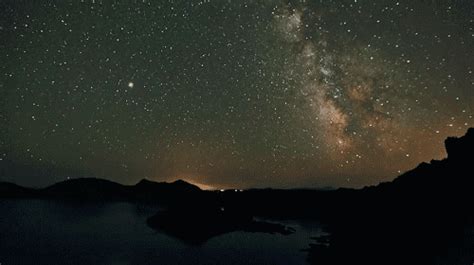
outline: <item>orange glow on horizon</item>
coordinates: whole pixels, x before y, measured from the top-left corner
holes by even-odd
[[[220,189],[220,187],[216,187],[211,185],[206,184],[197,182],[196,181],[191,179],[188,177],[183,177],[177,176],[175,180],[179,180],[180,179],[198,187],[203,190],[216,190]]]

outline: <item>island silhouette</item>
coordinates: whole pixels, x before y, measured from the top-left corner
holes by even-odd
[[[242,190],[208,191],[181,180],[170,183],[142,180],[134,185],[124,185],[103,179],[89,178],[70,179],[41,189],[28,188],[5,182],[0,182],[0,197],[12,199],[28,198],[95,202],[120,201],[160,205],[163,209],[147,219],[147,224],[158,231],[193,245],[199,245],[216,236],[235,231],[289,234],[295,230],[280,224],[258,221],[257,217],[266,217],[286,219],[318,219],[323,225],[328,235],[316,238],[308,248],[308,262],[314,264],[461,264],[471,265],[474,261],[474,213],[473,209],[474,128],[470,128],[464,136],[446,138],[445,145],[448,156],[444,159],[425,162],[389,182],[359,189],[313,190],[254,189]]]

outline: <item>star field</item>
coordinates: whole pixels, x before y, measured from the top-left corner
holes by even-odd
[[[464,134],[467,128],[473,126],[474,90],[474,2],[467,0],[435,1],[365,1],[361,0],[321,1],[212,1],[44,1],[8,0],[0,2],[0,110],[0,179],[31,185],[44,185],[70,177],[100,177],[131,184],[144,177],[158,181],[182,179],[212,187],[305,187],[344,186],[355,187],[387,181],[421,162],[444,157],[443,139],[448,136]]]

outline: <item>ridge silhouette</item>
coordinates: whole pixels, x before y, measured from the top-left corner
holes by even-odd
[[[317,242],[310,246],[308,260],[314,264],[427,264],[469,265],[474,263],[474,221],[473,200],[474,129],[470,128],[464,136],[458,138],[450,137],[446,139],[445,144],[448,157],[440,161],[433,160],[429,163],[422,163],[416,168],[401,175],[393,181],[353,192],[346,192],[333,202],[332,208],[323,215],[330,235],[326,237],[316,238]]]
[[[56,183],[50,186],[38,189],[27,188],[8,182],[0,182],[0,197],[9,198],[44,198],[62,200],[113,201],[124,201],[166,204],[179,202],[182,198],[181,196],[191,197],[195,197],[201,196],[201,188],[181,180],[169,183],[165,182],[155,182],[143,179],[134,185],[123,185],[109,180],[94,178],[75,178]]]
[[[170,183],[155,182],[144,179],[134,185],[124,185],[102,179],[86,178],[63,181],[42,189],[25,188],[12,183],[0,182],[0,198],[32,198],[66,200],[118,201],[158,204],[166,208],[147,220],[148,226],[192,244],[199,244],[216,235],[239,230],[254,232],[263,232],[287,234],[293,231],[281,225],[255,221],[254,216],[291,219],[314,218],[323,223],[329,235],[315,239],[308,249],[308,262],[315,264],[430,264],[471,265],[474,261],[474,213],[473,208],[474,128],[470,128],[463,137],[450,137],[445,140],[447,158],[422,163],[391,181],[360,189],[314,190],[299,189],[295,190],[264,189],[213,191],[205,191],[196,186],[181,180]]]

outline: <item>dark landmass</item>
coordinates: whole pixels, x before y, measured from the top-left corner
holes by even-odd
[[[53,199],[71,201],[124,201],[144,203],[159,204],[165,206],[169,206],[180,203],[184,197],[189,200],[203,200],[207,198],[207,193],[202,191],[196,186],[180,180],[170,183],[162,182],[158,183],[143,179],[135,185],[124,185],[107,180],[94,178],[76,178],[57,183],[45,188],[37,189],[22,187],[12,183],[4,182],[0,182],[0,198],[26,198]]]
[[[460,264],[472,265],[474,261],[474,213],[473,208],[474,128],[470,128],[464,137],[448,138],[445,142],[448,157],[440,161],[434,160],[429,163],[424,163],[400,176],[393,181],[361,189],[313,190],[281,190],[267,189],[212,191],[204,191],[186,182],[160,183],[144,180],[131,187],[105,180],[88,178],[67,180],[43,189],[29,189],[10,183],[0,183],[0,198],[35,198],[65,200],[114,201],[125,201],[165,205],[165,210],[148,219],[148,224],[153,228],[192,244],[199,244],[214,236],[234,231],[255,231],[287,234],[292,230],[280,225],[254,221],[254,216],[292,219],[315,218],[325,224],[329,236],[316,239],[308,250],[308,261],[315,264]]]
[[[280,224],[261,221],[256,221],[252,216],[247,213],[232,209],[227,209],[223,207],[216,209],[208,207],[187,207],[189,208],[170,209],[165,211],[161,211],[147,220],[148,225],[153,228],[164,233],[180,239],[184,242],[193,245],[198,245],[204,243],[211,238],[219,235],[236,231],[271,233],[276,233],[286,235],[290,234],[294,232],[293,228],[286,227]]]
[[[33,196],[34,191],[32,190],[34,189],[25,188],[17,185],[13,183],[4,182],[0,182],[0,197],[7,198],[23,198]]]
[[[330,237],[318,238],[309,250],[309,261],[314,264],[429,264],[472,265],[474,261],[474,213],[473,202],[474,188],[473,184],[474,170],[474,129],[470,128],[465,136],[458,138],[448,138],[445,142],[448,157],[444,160],[421,164],[416,168],[400,176],[392,182],[356,191],[339,191],[338,199],[328,204],[333,206],[325,210],[324,218]]]

